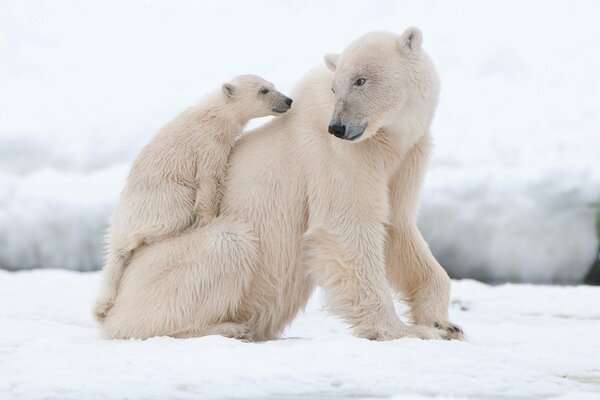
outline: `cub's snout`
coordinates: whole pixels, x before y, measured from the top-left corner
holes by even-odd
[[[284,113],[288,111],[291,107],[293,100],[285,95],[281,94],[281,99],[279,99],[278,104],[272,110],[273,112],[280,113]]]

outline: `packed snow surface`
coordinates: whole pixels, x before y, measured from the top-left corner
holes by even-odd
[[[318,293],[312,298],[305,312],[289,328],[282,339],[263,343],[247,343],[215,336],[187,339],[160,337],[142,341],[107,341],[100,338],[89,310],[100,278],[99,273],[83,273],[60,270],[37,270],[12,273],[0,271],[0,399],[24,400],[47,399],[339,399],[343,398],[368,399],[600,399],[600,288],[541,286],[507,284],[494,287],[468,280],[453,281],[451,319],[462,326],[468,335],[466,342],[405,339],[387,342],[373,342],[351,336],[344,324],[323,310]]]
[[[420,225],[435,254],[454,277],[474,277],[491,281],[579,282],[597,255],[598,241],[594,228],[594,210],[600,198],[600,25],[600,2],[592,0],[568,1],[487,2],[473,1],[267,1],[261,2],[185,1],[105,2],[50,1],[0,1],[0,263],[0,269],[48,268],[95,269],[101,264],[104,232],[131,160],[154,133],[173,116],[234,75],[248,72],[262,75],[287,94],[308,70],[322,64],[323,53],[339,51],[364,32],[381,29],[399,32],[413,24],[424,31],[424,47],[433,58],[442,79],[442,93],[433,128],[436,147],[424,189]]]

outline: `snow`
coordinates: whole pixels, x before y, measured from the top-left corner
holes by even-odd
[[[70,1],[0,1],[0,245],[0,268],[23,269],[38,267],[88,270],[100,266],[103,245],[101,239],[131,159],[158,128],[180,111],[220,83],[239,73],[258,73],[287,93],[308,70],[322,63],[323,53],[341,51],[349,42],[368,30],[384,29],[398,32],[412,24],[424,31],[424,45],[436,63],[442,79],[442,93],[433,131],[437,146],[425,184],[420,225],[433,251],[454,277],[473,277],[495,282],[510,281],[579,283],[597,255],[598,239],[594,230],[594,211],[600,198],[600,51],[600,27],[597,23],[600,2],[581,0],[575,4],[559,1],[493,2],[298,1],[239,2],[233,7],[227,1],[127,2],[109,0],[93,3]]]
[[[509,284],[490,286],[470,280],[453,281],[451,319],[464,327],[469,339],[465,342],[404,339],[387,342],[373,342],[352,337],[342,323],[323,310],[318,293],[312,298],[305,312],[292,325],[281,340],[262,343],[246,343],[215,336],[190,339],[154,338],[144,341],[107,341],[100,338],[89,311],[99,280],[99,273],[82,273],[60,270],[37,270],[12,273],[0,271],[0,399],[118,399],[133,398],[156,399],[298,399],[379,398],[402,399],[541,399],[597,399],[600,395],[600,343],[597,333],[600,327],[600,288],[580,286],[566,287]]]

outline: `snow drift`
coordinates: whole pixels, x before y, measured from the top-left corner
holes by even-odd
[[[520,171],[435,167],[430,171],[424,192],[420,226],[434,253],[453,277],[469,277],[491,282],[510,281],[580,283],[595,259],[598,243],[595,231],[595,212],[594,201],[600,194],[588,188],[600,188],[600,175],[589,174],[586,170],[571,170],[558,180],[556,172],[527,175]],[[126,175],[128,164],[87,172],[68,172],[46,169],[24,175],[0,174],[0,267],[12,270],[39,268],[63,268],[84,271],[98,269],[102,265],[105,230]]]
[[[599,356],[597,333],[600,328],[600,311],[594,305],[600,303],[600,289],[589,287],[552,287],[525,285],[504,285],[493,287],[472,281],[453,281],[450,318],[460,324],[468,334],[467,341],[424,341],[417,339],[376,342],[353,337],[342,323],[324,311],[318,294],[311,299],[304,313],[290,327],[282,339],[263,343],[245,343],[216,336],[188,339],[159,337],[146,340],[102,341],[89,311],[101,277],[96,273],[85,274],[56,270],[12,272],[0,271],[0,323],[3,329],[0,338],[0,397],[14,400],[59,399],[328,399],[567,399],[579,400],[597,399],[600,393]]]

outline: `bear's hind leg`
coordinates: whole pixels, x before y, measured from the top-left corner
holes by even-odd
[[[216,327],[227,321],[235,321],[242,298],[248,287],[259,256],[258,241],[251,227],[240,222],[218,219],[208,226],[142,249],[135,253],[124,274],[115,303],[102,324],[103,336],[110,339],[121,338],[131,338],[144,339],[155,336],[170,336],[181,335],[185,337],[209,335],[205,327]],[[219,335],[244,336],[244,330],[226,330],[224,326],[215,330]]]

